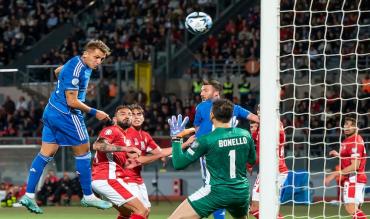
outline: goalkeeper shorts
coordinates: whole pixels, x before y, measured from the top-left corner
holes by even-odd
[[[219,209],[226,209],[232,216],[237,218],[242,217],[247,215],[249,207],[249,188],[243,189],[237,189],[222,187],[216,188],[216,186],[212,186],[206,185],[201,188],[197,191],[191,195],[187,199],[189,203],[198,215],[203,218],[207,217],[215,211]]]

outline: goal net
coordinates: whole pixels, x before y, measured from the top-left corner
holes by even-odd
[[[365,142],[365,148],[369,148],[370,92],[370,58],[370,1],[364,0],[280,0],[279,36],[280,40],[278,51],[279,60],[278,66],[280,73],[278,77],[281,89],[279,106],[280,118],[284,125],[287,136],[285,147],[285,155],[288,166],[295,174],[288,176],[288,181],[285,188],[289,195],[281,200],[283,208],[289,213],[283,216],[290,218],[352,218],[344,211],[343,193],[335,180],[328,186],[324,186],[324,177],[334,170],[339,163],[339,159],[328,155],[331,150],[339,151],[341,143],[344,139],[343,128],[344,118],[350,116],[357,119],[357,127]],[[369,160],[365,170],[369,178]],[[365,213],[370,214],[369,208],[363,208]],[[370,192],[365,197],[365,201],[370,198]]]

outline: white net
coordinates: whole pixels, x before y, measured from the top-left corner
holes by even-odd
[[[350,218],[344,209],[344,203],[340,201],[343,195],[335,182],[326,187],[323,182],[325,174],[334,170],[340,159],[329,156],[329,151],[334,150],[339,151],[340,144],[344,137],[342,127],[346,116],[356,117],[360,133],[365,141],[365,148],[369,148],[370,130],[370,69],[370,1],[366,0],[280,0],[280,77],[282,89],[280,107],[280,115],[287,134],[286,151],[286,161],[291,170],[303,175],[295,175],[290,182],[293,186],[288,187],[282,201],[283,206],[289,213],[284,215],[295,218]],[[370,214],[369,204],[365,202],[363,209],[365,213]],[[365,200],[370,199],[370,193],[365,193]],[[369,178],[369,160],[366,170]]]

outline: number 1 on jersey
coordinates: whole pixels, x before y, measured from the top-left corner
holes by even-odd
[[[232,179],[236,177],[236,166],[235,161],[236,161],[235,157],[236,153],[235,155],[235,150],[231,150],[229,151],[230,163],[230,178]]]

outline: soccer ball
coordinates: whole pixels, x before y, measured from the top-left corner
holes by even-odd
[[[185,26],[188,31],[196,35],[203,34],[209,31],[209,30],[212,26],[213,22],[212,23],[212,18],[207,14],[203,12],[193,12],[187,16],[185,22]]]

